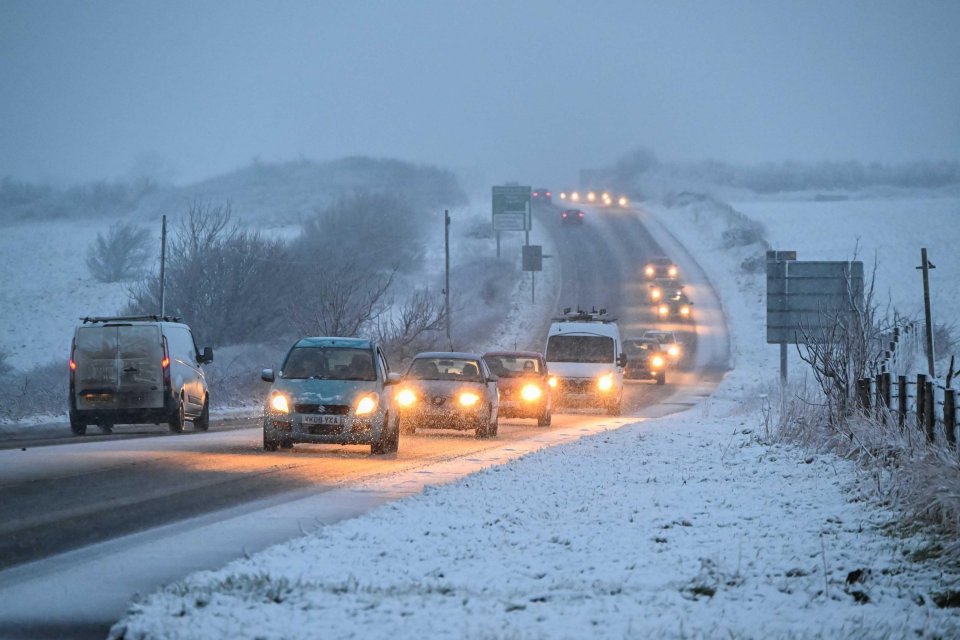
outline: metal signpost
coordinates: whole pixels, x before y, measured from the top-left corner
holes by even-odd
[[[542,261],[543,257],[541,245],[528,245],[522,246],[522,270],[531,272],[532,303],[535,303],[535,272],[542,271]]]
[[[531,226],[531,203],[532,189],[528,186],[492,186],[492,220],[497,242],[497,257],[500,258],[500,231],[526,231],[526,240],[525,244],[529,245],[529,233]]]
[[[780,344],[780,372],[782,384],[787,380],[787,345],[822,339],[829,335],[836,321],[863,309],[864,289],[864,274],[862,261],[796,261],[796,251],[767,251],[767,344]]]

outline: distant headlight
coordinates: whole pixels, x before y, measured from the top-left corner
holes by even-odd
[[[598,387],[601,392],[608,392],[613,388],[614,384],[613,377],[610,373],[606,375],[602,376],[597,380]]]
[[[690,308],[687,306],[682,306],[680,309],[680,315],[685,316],[689,316],[690,312]]]
[[[675,345],[671,345],[668,349],[668,353],[671,357],[675,357],[679,356],[680,350],[678,349],[680,348]]]
[[[659,368],[664,366],[664,359],[660,356],[654,356],[651,360],[652,367]]]
[[[658,300],[661,298],[662,292],[659,288],[653,288],[655,289],[651,289],[650,295],[653,300]]]
[[[596,194],[592,191],[587,194],[587,197],[588,201],[593,202],[596,200]]]
[[[672,266],[668,269],[668,273],[670,277],[676,277],[678,273],[677,267],[673,266]]]
[[[402,406],[407,407],[411,406],[417,402],[416,394],[412,390],[408,389],[401,389],[397,394],[396,398],[398,403]]]
[[[560,194],[560,198],[562,199],[566,199],[567,195],[565,192],[561,192]]]
[[[551,388],[555,388],[558,386],[558,382],[556,377],[551,375],[548,379],[548,384]]]
[[[669,314],[669,307],[666,305],[662,305],[658,308],[658,312],[660,316],[665,316]]]
[[[361,397],[357,404],[355,412],[357,416],[367,415],[372,413],[376,410],[378,403],[378,398],[375,394]]]
[[[652,266],[647,266],[644,272],[647,277],[653,277],[655,274],[655,268]]]
[[[625,197],[620,197],[618,201],[618,204],[623,207],[627,206],[629,200]]]
[[[270,399],[270,405],[273,410],[280,413],[288,414],[290,413],[289,402],[285,395],[277,393]]]
[[[521,391],[521,396],[525,401],[532,402],[541,398],[542,394],[541,388],[535,384],[526,384]]]
[[[571,200],[575,201],[579,201],[580,197],[579,193],[577,192],[573,192],[571,195]]]
[[[478,394],[471,392],[462,392],[459,396],[458,400],[460,405],[466,407],[471,407],[475,405],[480,400],[480,396]]]

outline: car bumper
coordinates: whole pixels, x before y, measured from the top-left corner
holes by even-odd
[[[343,416],[340,424],[332,425],[304,424],[304,415],[300,414],[279,415],[270,413],[265,419],[263,427],[266,438],[298,443],[333,444],[372,444],[380,439],[385,419],[382,414],[369,418],[361,418],[351,415]]]
[[[500,402],[498,416],[506,418],[537,418],[545,413],[547,405],[545,401],[530,402],[521,400],[505,400],[501,398]]]
[[[417,428],[466,430],[475,429],[484,416],[484,412],[480,409],[439,409],[431,407],[411,409],[400,411],[400,417],[406,426]]]
[[[590,405],[600,405],[611,402],[620,396],[622,388],[616,385],[608,391],[600,391],[596,378],[557,378],[557,386],[553,391],[555,403],[569,406]]]

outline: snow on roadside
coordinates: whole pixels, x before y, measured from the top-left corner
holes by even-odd
[[[138,602],[110,633],[115,638],[297,637],[314,633],[334,637],[745,637],[952,637],[960,634],[960,620],[954,610],[937,608],[933,599],[959,580],[941,568],[909,562],[908,555],[923,552],[924,538],[894,538],[881,531],[895,517],[862,499],[850,502],[856,469],[832,456],[814,456],[786,446],[758,444],[759,418],[743,389],[774,375],[775,348],[765,344],[756,282],[739,270],[740,252],[716,247],[717,228],[690,225],[691,210],[671,210],[668,215],[651,214],[686,244],[708,272],[728,311],[736,366],[713,397],[690,411],[553,447],[323,529],[215,571],[197,573]]]

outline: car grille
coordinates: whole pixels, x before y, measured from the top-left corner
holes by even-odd
[[[295,413],[307,414],[348,415],[350,408],[348,405],[335,405],[313,404],[294,404]]]
[[[592,393],[595,389],[595,382],[592,380],[564,380],[562,379],[558,381],[558,387],[560,391],[565,393],[580,394]]]

